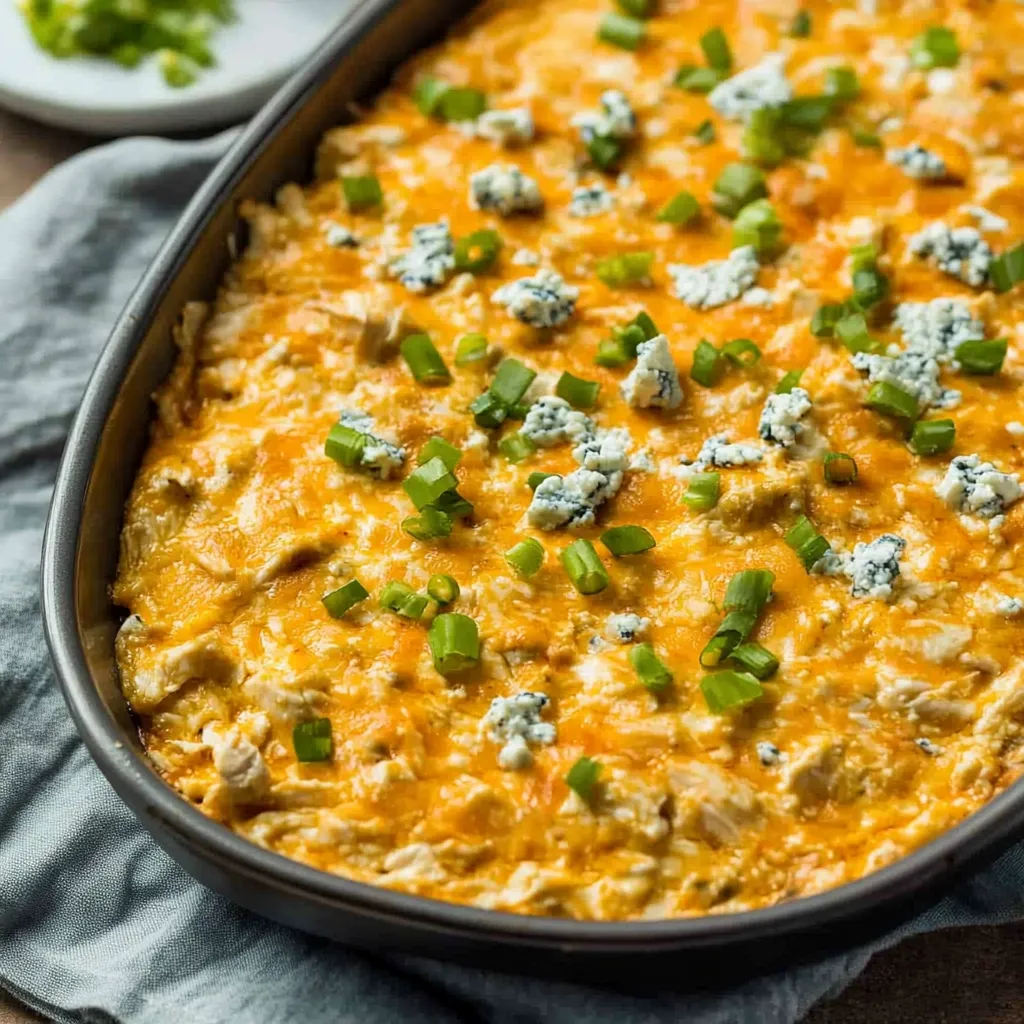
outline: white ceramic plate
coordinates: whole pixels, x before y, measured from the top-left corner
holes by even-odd
[[[236,0],[238,21],[218,29],[211,43],[219,65],[202,72],[195,83],[184,89],[169,88],[152,60],[131,71],[100,59],[79,57],[59,61],[37,48],[12,0],[0,0],[0,104],[17,112],[51,124],[80,131],[111,135],[179,131],[232,123],[250,115],[330,32],[353,0]]]

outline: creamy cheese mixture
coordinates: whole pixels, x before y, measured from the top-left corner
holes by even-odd
[[[959,822],[1018,776],[1024,699],[1022,319],[1016,290],[1024,228],[1024,7],[1009,0],[919,0],[796,4],[772,0],[632,0],[499,0],[403,69],[374,105],[322,140],[313,185],[282,187],[273,205],[247,204],[250,239],[211,307],[190,306],[179,331],[180,358],[157,403],[153,437],[128,504],[115,600],[129,612],[116,644],[123,687],[158,770],[186,799],[252,842],[319,868],[373,884],[487,908],[605,920],[740,911],[820,891],[884,866]],[[738,608],[741,629],[722,632],[730,580],[749,570],[772,591]],[[616,558],[610,527],[644,527],[656,546]],[[458,582],[455,601],[440,590],[437,574]]]

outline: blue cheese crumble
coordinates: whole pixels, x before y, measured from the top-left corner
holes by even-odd
[[[324,231],[325,242],[332,248],[357,248],[360,244],[358,239],[351,230],[342,225],[332,222],[327,225]]]
[[[588,143],[596,137],[624,140],[634,137],[637,131],[637,118],[628,97],[620,90],[607,90],[600,96],[600,110],[595,113],[588,112],[576,115],[571,122],[572,126],[578,128],[583,142]]]
[[[951,508],[987,519],[1003,514],[1023,493],[1019,481],[1019,474],[1001,473],[991,462],[983,462],[977,454],[957,456],[951,462],[943,479],[935,488],[935,493]]]
[[[527,513],[530,524],[539,529],[552,530],[567,526],[573,528],[593,525],[597,508],[616,494],[622,485],[623,473],[618,471],[609,474],[581,468],[563,476],[549,476],[537,486]]]
[[[558,427],[541,436],[551,444],[564,437],[577,441],[572,456],[581,467],[565,476],[550,476],[540,483],[535,491],[527,513],[530,524],[546,531],[568,526],[573,528],[592,524],[598,507],[615,495],[621,487],[628,464],[628,452],[631,441],[628,431],[623,428],[598,431],[587,417],[569,421],[566,427]],[[562,399],[541,399],[534,407],[543,403],[546,410],[560,410]],[[552,418],[561,419],[564,414],[560,411]],[[578,434],[574,439],[570,432]]]
[[[561,325],[573,315],[580,289],[566,284],[558,273],[544,268],[532,277],[522,278],[504,285],[492,294],[492,300],[504,306],[513,317],[530,326],[538,328],[547,328]]]
[[[733,250],[725,260],[713,260],[700,265],[670,264],[668,271],[673,280],[673,293],[691,308],[702,310],[714,308],[734,301],[755,284],[759,270],[755,249],[751,246],[742,246]]]
[[[519,145],[532,141],[535,129],[532,114],[528,108],[515,108],[504,110],[487,110],[477,118],[475,127],[477,135],[507,147]]]
[[[628,431],[622,427],[609,430],[603,430],[584,438],[577,444],[572,453],[575,460],[583,469],[597,471],[607,475],[625,471],[629,464],[628,453],[631,441]]]
[[[696,459],[692,465],[696,471],[702,471],[710,467],[719,468],[732,468],[756,464],[763,459],[764,452],[758,447],[741,443],[730,443],[728,434],[720,433],[707,438],[704,442]]]
[[[844,565],[844,572],[852,580],[851,593],[853,597],[888,598],[892,595],[894,582],[900,575],[900,558],[906,546],[905,540],[893,534],[884,534],[870,543],[858,543]]]
[[[804,388],[794,387],[790,393],[770,394],[765,402],[759,423],[759,436],[764,440],[788,448],[792,447],[806,430],[808,426],[800,421],[810,410],[812,405],[809,393]]]
[[[679,375],[664,335],[659,335],[638,345],[636,365],[621,384],[621,394],[629,406],[636,408],[656,407],[674,409],[682,403],[683,396]]]
[[[894,322],[901,332],[908,349],[941,362],[951,361],[958,346],[967,340],[980,340],[984,338],[984,327],[981,321],[973,316],[968,305],[960,299],[938,298],[925,302],[905,302],[895,307]]]
[[[943,272],[973,287],[979,287],[985,283],[994,254],[988,244],[975,227],[951,227],[941,222],[934,222],[910,238],[909,249],[912,254],[924,259],[928,259]]]
[[[531,406],[519,432],[539,447],[551,447],[570,442],[576,443],[595,434],[595,423],[583,413],[572,408],[567,401],[557,396],[549,395],[541,398]]]
[[[412,230],[412,247],[391,264],[391,271],[409,291],[423,293],[443,285],[454,268],[454,243],[447,222],[443,220],[433,224],[419,225]]]
[[[779,107],[793,98],[793,88],[784,74],[785,58],[782,54],[769,54],[758,64],[739,72],[715,87],[708,96],[708,102],[722,116],[731,120],[743,120],[753,112],[768,107]]]
[[[470,183],[470,205],[477,209],[493,211],[505,217],[518,213],[535,213],[543,208],[543,199],[536,181],[526,175],[515,165],[493,164],[471,175]]]
[[[906,176],[918,180],[927,180],[936,181],[946,179],[947,168],[944,160],[916,142],[908,146],[889,149],[886,153],[886,161],[901,169]]]
[[[856,369],[867,374],[870,382],[884,381],[893,384],[915,397],[922,407],[952,408],[959,404],[962,396],[960,391],[945,388],[939,383],[940,367],[937,360],[916,351],[909,350],[892,357],[866,353],[855,353],[851,360]]]
[[[599,215],[613,209],[615,202],[613,194],[601,184],[589,186],[581,186],[574,189],[568,210],[570,217],[585,218]]]
[[[606,637],[616,643],[623,644],[629,644],[645,634],[650,625],[650,619],[631,613],[613,613],[607,618],[604,632]]]
[[[504,744],[498,756],[498,764],[505,770],[521,770],[530,766],[534,760],[530,745],[552,745],[557,739],[556,725],[542,720],[542,711],[551,702],[546,694],[525,691],[508,698],[498,697],[493,699],[483,721],[488,738],[493,742]]]

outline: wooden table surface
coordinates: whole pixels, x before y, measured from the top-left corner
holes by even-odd
[[[819,1006],[806,1020],[811,1024],[1024,1024],[1024,924],[997,928],[965,929],[921,937],[875,958],[861,978],[836,1000]],[[51,166],[96,142],[94,139],[46,128],[0,111],[0,209],[11,203]],[[0,1024],[21,1024],[39,1019],[0,994]],[[759,1024],[755,1021],[736,1024]]]

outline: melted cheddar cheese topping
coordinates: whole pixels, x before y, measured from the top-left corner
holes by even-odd
[[[1024,623],[1022,321],[1009,252],[1024,233],[1024,8],[1010,0],[807,2],[808,25],[788,0],[660,0],[633,51],[598,37],[612,0],[497,0],[404,68],[371,108],[323,138],[313,185],[281,187],[273,205],[247,204],[250,239],[211,306],[185,310],[175,371],[158,395],[154,433],[127,508],[115,600],[129,612],[116,644],[122,683],[156,767],[182,796],[251,841],[312,866],[366,882],[479,907],[605,920],[735,912],[821,891],[882,867],[955,825],[1017,777],[1024,712]],[[781,663],[740,702],[716,713],[702,691],[701,654],[723,620],[727,583],[744,569],[774,574],[773,593],[747,636]],[[472,514],[449,519],[450,535],[417,540],[401,524],[418,513],[404,486],[435,435],[462,452],[453,476]],[[428,644],[433,616],[467,615],[479,629],[480,657],[464,671],[441,675]],[[469,410],[511,358],[537,374],[497,427]],[[417,600],[419,619],[379,606],[391,580],[422,596],[432,574],[453,576],[461,593],[447,608]],[[576,590],[560,556],[578,537],[592,542],[610,582],[591,595]],[[449,369],[449,381],[418,383],[399,347],[426,333]],[[598,540],[610,526],[644,526],[657,546],[617,559]],[[503,244],[491,267],[467,271],[461,239],[496,230]],[[806,567],[784,538],[801,518],[831,546]],[[576,410],[554,394],[563,372],[601,385],[593,407]],[[672,675],[672,685],[647,689],[630,658],[646,642]],[[528,579],[513,571],[504,552],[531,536],[544,548],[543,566]],[[295,736],[319,721],[331,739],[325,760],[298,760]],[[354,579],[370,594],[335,619],[321,599]],[[338,420],[357,441],[349,466],[327,456],[324,443]],[[718,500],[708,509],[684,502],[697,474],[718,473]],[[680,225],[657,215],[682,190],[696,198],[700,214]],[[845,486],[825,478],[826,454],[851,455],[858,478]],[[710,69],[699,39],[720,27],[732,57]],[[486,358],[455,365],[459,338],[484,334]],[[569,787],[565,776],[585,756],[598,764],[596,785]],[[621,330],[644,312],[655,327],[638,344]],[[721,353],[736,338],[754,342],[739,360]],[[851,260],[877,287],[855,291]],[[712,371],[690,375],[699,342]],[[618,338],[618,366],[594,362]]]

